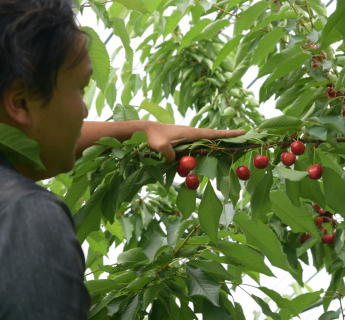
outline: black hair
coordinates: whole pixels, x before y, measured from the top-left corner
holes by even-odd
[[[19,79],[23,81],[31,95],[45,101],[42,107],[51,100],[57,81],[58,72],[65,60],[67,55],[75,45],[75,40],[78,35],[85,35],[85,39],[90,37],[87,33],[81,30],[76,23],[76,18],[70,0],[0,0],[0,97],[15,79]],[[70,68],[76,66],[84,57],[87,53],[85,41],[83,49]]]

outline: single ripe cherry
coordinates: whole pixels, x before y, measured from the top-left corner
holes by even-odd
[[[191,156],[185,156],[181,158],[180,163],[183,168],[187,171],[189,172],[193,170],[196,166],[197,163],[196,162],[195,158]]]
[[[303,143],[299,141],[296,141],[291,144],[291,152],[296,155],[302,155],[304,153],[305,149],[305,147]]]
[[[255,155],[254,162],[254,166],[259,169],[263,169],[267,167],[269,162],[269,158],[267,156],[261,155],[257,155],[256,157]]]
[[[296,159],[296,155],[292,153],[288,152],[284,152],[281,156],[281,160],[284,165],[286,166],[290,166],[294,163]]]
[[[320,212],[318,211],[322,208],[320,206],[315,203],[313,203],[313,204],[315,211]]]
[[[300,239],[301,244],[302,244],[308,240],[311,236],[308,232],[307,234],[301,236]]]
[[[319,210],[320,215],[324,215],[325,213],[325,212],[321,207]]]
[[[335,238],[335,234],[331,235],[323,235],[322,240],[323,243],[333,245],[334,243]]]
[[[184,169],[184,167],[180,164],[179,163],[177,170],[178,174],[182,177],[187,177],[187,175],[188,175],[190,171]]]
[[[322,166],[319,164],[315,164],[315,165],[308,167],[307,170],[309,173],[309,178],[315,180],[317,180],[322,176],[323,170]]]
[[[191,174],[186,177],[185,183],[188,189],[192,190],[196,190],[199,187],[200,183],[199,179],[195,174]]]
[[[248,167],[244,166],[240,166],[236,169],[236,173],[239,179],[244,180],[248,180],[250,177],[250,169],[249,171]]]
[[[321,227],[323,223],[323,218],[322,217],[318,217],[314,222],[316,226]]]
[[[336,88],[332,87],[329,87],[328,90],[328,94],[331,99],[333,99],[337,96],[338,92],[337,89],[335,92],[334,89]]]

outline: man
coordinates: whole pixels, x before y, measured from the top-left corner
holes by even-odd
[[[245,130],[219,131],[169,125],[146,121],[110,122],[83,122],[89,113],[83,101],[84,88],[89,84],[92,68],[92,64],[83,32],[77,27],[70,0],[0,0],[0,122],[18,129],[41,145],[41,160],[48,171],[37,171],[27,165],[7,162],[5,154],[0,155],[0,320],[31,320],[48,319],[52,320],[87,319],[91,300],[83,281],[85,266],[85,257],[76,236],[71,214],[66,204],[49,191],[33,183],[70,171],[84,150],[92,145],[102,137],[114,137],[121,142],[130,138],[138,130],[146,132],[151,147],[162,154],[169,163],[175,160],[173,147],[180,142],[243,135]]]

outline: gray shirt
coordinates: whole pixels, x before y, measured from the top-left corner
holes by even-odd
[[[75,228],[70,211],[67,205],[48,190],[39,186],[29,179],[23,176],[0,154],[0,320],[87,320],[91,302],[90,296],[84,284],[85,258],[80,244],[76,237]]]

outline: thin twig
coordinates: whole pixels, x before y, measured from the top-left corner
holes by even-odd
[[[241,17],[237,14],[234,14],[227,11],[221,8],[216,6],[217,5],[213,5],[213,7],[219,10],[228,14],[232,16],[234,16],[238,18],[239,18]]]
[[[305,4],[309,15],[312,28],[314,29],[314,26],[312,21],[312,17],[308,4],[307,0],[305,0]]]
[[[189,239],[196,231],[200,226],[200,224],[197,226],[194,225],[194,229],[192,231],[186,238],[176,251],[173,252],[174,255],[176,255],[182,248],[187,242]]]

